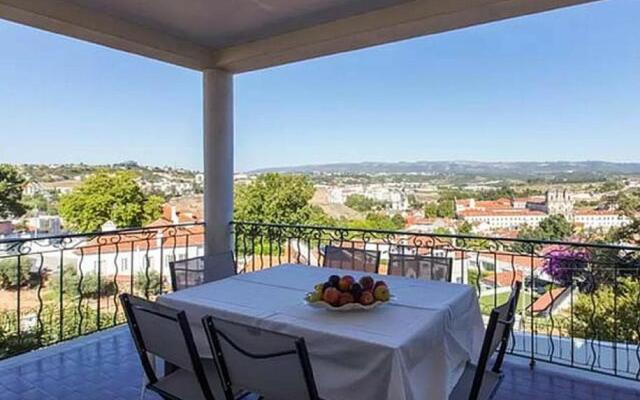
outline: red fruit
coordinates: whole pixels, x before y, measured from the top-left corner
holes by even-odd
[[[370,276],[364,276],[360,278],[359,282],[360,284],[364,290],[369,290],[373,289],[374,283],[374,281],[372,277]]]
[[[360,303],[363,305],[369,305],[374,303],[375,299],[373,295],[370,291],[363,291],[360,297]]]
[[[338,289],[331,287],[325,290],[323,294],[323,300],[328,303],[332,305],[337,306],[339,303],[339,301],[341,293]]]
[[[338,287],[341,291],[345,292],[349,291],[355,280],[352,276],[346,275],[339,280]]]
[[[341,293],[338,304],[340,306],[354,302],[354,298],[352,294],[348,292],[344,292],[346,293]]]

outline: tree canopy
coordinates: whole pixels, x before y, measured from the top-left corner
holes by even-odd
[[[455,207],[454,200],[446,199],[442,199],[436,202],[426,203],[424,207],[424,213],[425,217],[432,218],[436,217],[443,218],[453,218],[455,215]]]
[[[640,315],[640,309],[637,302],[640,297],[640,283],[636,278],[627,277],[619,279],[617,285],[600,285],[594,293],[579,293],[576,298],[573,311],[574,315],[573,325],[575,337],[596,338],[600,340],[638,343],[640,339],[637,326]]]
[[[384,209],[388,207],[388,204],[385,202],[376,200],[360,194],[354,194],[347,197],[344,204],[348,207],[361,212],[365,212]]]
[[[140,227],[156,219],[160,216],[163,199],[156,196],[149,196],[145,195],[137,182],[133,173],[125,171],[117,172],[112,174],[105,171],[101,171],[90,176],[70,194],[62,196],[60,200],[59,211],[65,222],[69,227],[79,232],[88,232],[97,231],[106,221],[112,221],[118,228],[133,227]]]
[[[340,225],[345,225],[349,228],[355,229],[374,230],[400,230],[404,228],[405,224],[405,220],[401,215],[397,214],[391,217],[380,213],[368,213],[365,219],[346,221],[346,223]]]
[[[26,211],[22,201],[23,186],[25,182],[25,180],[16,168],[7,164],[0,164],[0,218],[19,217],[23,215]]]
[[[310,224],[327,223],[328,218],[321,209],[310,204],[310,200],[314,196],[315,189],[312,183],[307,177],[300,175],[286,175],[275,173],[269,173],[258,176],[252,183],[240,186],[236,189],[234,203],[236,220],[241,221],[267,223],[300,224]]]
[[[540,222],[538,226],[534,228],[528,227],[520,229],[518,236],[518,238],[540,240],[562,240],[567,238],[573,234],[573,225],[562,215],[551,215]]]

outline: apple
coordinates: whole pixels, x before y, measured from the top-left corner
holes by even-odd
[[[375,300],[384,302],[389,301],[390,297],[390,293],[388,287],[385,285],[379,285],[375,288],[374,292],[374,296]]]
[[[345,292],[349,291],[355,280],[352,276],[348,275],[344,275],[340,280],[338,284],[338,288],[342,291]]]
[[[339,305],[340,306],[354,302],[354,298],[352,294],[348,292],[343,292],[345,293],[341,293],[338,303]]]
[[[330,286],[337,288],[340,280],[340,277],[337,275],[331,275],[328,279]]]
[[[360,296],[363,290],[361,285],[358,283],[354,283],[351,287],[351,293],[356,301],[359,301]]]
[[[388,287],[387,286],[387,285],[384,281],[380,280],[381,281],[377,281],[373,287],[374,290],[380,286]]]
[[[370,290],[373,288],[374,282],[374,281],[372,277],[367,275],[360,278],[359,282],[362,287],[363,290]]]
[[[328,303],[335,306],[338,305],[341,293],[338,289],[332,287],[325,289],[323,296],[323,300]]]
[[[307,296],[307,301],[311,303],[313,303],[317,302],[321,300],[323,296],[321,292],[315,291],[314,292],[308,293]]]
[[[374,303],[375,299],[373,295],[370,291],[363,291],[360,297],[360,304],[365,305],[369,305]]]

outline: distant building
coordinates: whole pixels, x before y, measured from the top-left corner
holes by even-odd
[[[204,225],[191,225],[174,227],[170,225],[201,222],[201,218],[189,212],[179,212],[176,207],[167,204],[163,208],[163,213],[160,218],[138,231],[129,231],[125,233],[116,233],[112,236],[100,236],[78,246],[74,252],[77,257],[77,268],[84,273],[99,273],[104,276],[119,276],[119,280],[129,280],[133,275],[147,270],[162,273],[165,278],[169,278],[169,263],[175,261],[204,255]],[[111,224],[107,223],[103,226],[103,231],[112,228]]]
[[[547,191],[544,197],[537,196],[533,197],[508,199],[504,198],[492,201],[477,201],[473,199],[456,200],[455,205],[456,216],[475,225],[484,224],[491,230],[515,229],[523,225],[535,227],[544,219],[552,215],[562,215],[569,221],[586,229],[599,229],[606,230],[623,226],[630,223],[630,219],[620,215],[614,210],[584,209],[586,208],[576,209],[573,195],[566,190]]]
[[[379,184],[371,185],[357,185],[337,186],[329,188],[327,198],[329,203],[340,204],[344,204],[349,196],[354,195],[362,195],[377,201],[388,203],[391,210],[398,211],[403,211],[409,208],[408,196],[402,188]]]
[[[0,221],[0,236],[2,236],[9,235],[13,233],[14,227],[12,221],[5,220],[1,220],[3,221]]]
[[[62,233],[62,222],[60,217],[56,215],[40,215],[35,217],[29,218],[26,219],[26,225],[30,231],[37,235],[45,234],[52,235],[58,235]]]

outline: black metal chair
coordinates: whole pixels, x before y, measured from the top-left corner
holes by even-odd
[[[516,310],[522,284],[516,281],[508,301],[504,304],[493,309],[490,316],[483,342],[481,353],[477,364],[467,363],[463,374],[451,393],[449,400],[483,400],[492,398],[500,383],[502,378],[501,370],[510,335],[515,319]],[[492,369],[487,372],[487,365],[491,357],[497,350],[497,356]]]
[[[380,251],[361,249],[353,247],[347,247],[327,245],[324,250],[323,267],[328,267],[349,270],[360,271],[370,273],[379,273]]]
[[[428,280],[433,280],[451,282],[453,265],[453,258],[424,255],[389,253],[389,259],[388,274],[398,276]]]
[[[203,256],[169,262],[172,290],[176,291],[199,285],[205,283],[223,279],[236,274],[236,264],[234,258],[233,252],[229,251],[209,256]],[[214,268],[204,268],[208,265]]]
[[[180,311],[127,294],[121,294],[120,298],[128,323],[137,350],[148,382],[144,388],[155,392],[165,399],[180,400],[212,400],[224,398],[224,392],[220,383],[216,366],[213,360],[200,359],[184,310]],[[172,372],[162,377],[157,376],[149,356],[160,358],[176,367]]]
[[[263,398],[277,400],[320,400],[304,338],[287,335],[206,315],[202,320],[214,357],[221,373],[222,384],[227,400],[233,400],[233,387],[241,387],[259,395]]]

